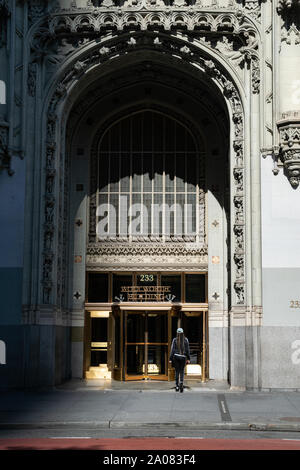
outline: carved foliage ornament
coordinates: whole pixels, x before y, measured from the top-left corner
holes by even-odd
[[[78,74],[85,73],[91,68],[108,60],[116,54],[129,53],[132,49],[124,37],[119,36],[113,40],[105,42],[106,52],[102,54],[103,44],[93,51],[89,51],[80,61],[80,67],[76,67],[72,64],[56,87],[49,105],[48,112],[46,154],[44,224],[43,278],[43,301],[46,305],[51,302],[53,290],[52,272],[54,268],[55,251],[54,242],[54,236],[56,229],[55,214],[60,212],[56,199],[55,191],[56,185],[56,168],[58,156],[55,143],[58,139],[56,121],[56,109],[74,80],[78,80]],[[243,182],[244,174],[243,133],[244,126],[242,108],[239,95],[231,79],[222,72],[212,60],[207,60],[200,56],[197,47],[189,46],[189,51],[183,50],[184,42],[170,38],[161,37],[157,42],[158,35],[146,39],[152,43],[152,47],[158,47],[166,54],[178,56],[184,61],[188,61],[213,77],[219,84],[231,106],[233,115],[234,136],[233,149],[235,157],[234,168],[234,176],[236,183],[235,193],[233,199],[234,218],[235,222],[234,233],[235,246],[233,256],[235,268],[234,274],[235,280],[234,286],[236,295],[236,303],[242,305],[245,301],[245,289],[244,268],[245,264],[244,253],[244,186]],[[134,47],[144,46],[145,35],[134,35]]]
[[[284,114],[282,117],[283,119],[277,123],[280,136],[280,153],[279,155],[284,167],[285,172],[293,188],[298,188],[300,181],[300,112],[290,112]]]

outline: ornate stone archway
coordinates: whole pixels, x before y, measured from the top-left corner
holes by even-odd
[[[242,77],[250,84],[253,98],[258,94],[260,84],[259,73],[257,32],[250,19],[233,12],[227,14],[190,12],[178,8],[176,13],[159,13],[160,6],[144,4],[136,11],[133,5],[125,5],[121,13],[108,11],[87,13],[59,11],[50,18],[47,28],[41,24],[32,36],[33,53],[30,68],[30,95],[35,96],[37,60],[50,43],[58,54],[53,54],[48,66],[49,73],[53,78],[44,96],[43,142],[41,172],[42,176],[41,205],[40,258],[38,283],[41,287],[35,299],[34,313],[38,319],[51,315],[51,311],[68,313],[68,299],[66,295],[67,273],[67,236],[65,220],[68,188],[65,179],[67,164],[65,157],[65,133],[69,112],[82,90],[98,76],[103,76],[111,70],[117,70],[122,60],[133,60],[144,53],[164,62],[171,61],[193,70],[198,79],[205,77],[222,95],[230,118],[231,133],[230,138],[230,155],[231,273],[230,283],[232,319],[242,325],[257,326],[260,320],[261,308],[258,277],[254,288],[249,274],[253,268],[253,255],[251,247],[246,247],[247,238],[251,242],[251,234],[245,230],[250,221],[251,188],[246,194],[245,176],[251,167],[249,156],[245,152],[245,143],[250,138],[245,133],[245,110],[247,105],[243,92]],[[192,31],[201,31],[202,38],[191,37]],[[259,267],[259,250],[254,265]],[[182,29],[183,23],[188,25],[187,31]],[[62,41],[60,45],[56,44],[57,36]],[[62,61],[62,54],[69,50]],[[242,71],[237,73],[233,65]],[[261,230],[257,224],[254,230]]]
[[[228,103],[231,108],[232,120],[234,131],[233,150],[234,156],[233,171],[236,190],[232,202],[234,210],[234,238],[235,242],[234,261],[236,268],[235,274],[234,289],[236,293],[236,303],[243,306],[245,302],[245,279],[244,270],[245,262],[244,235],[243,231],[244,221],[244,207],[243,176],[244,172],[243,151],[244,140],[243,129],[243,107],[236,86],[226,74],[218,69],[214,61],[201,57],[194,48],[187,51],[180,41],[176,40],[173,44],[168,45],[173,54],[196,67],[206,74],[221,88]],[[63,80],[59,82],[51,99],[48,111],[45,186],[46,190],[45,205],[44,257],[43,265],[44,269],[42,282],[43,286],[43,299],[45,304],[50,303],[50,297],[52,288],[51,275],[54,257],[51,251],[51,242],[54,236],[54,230],[51,224],[55,211],[55,199],[53,194],[55,177],[56,142],[58,141],[55,124],[56,124],[57,109],[67,92],[68,88],[72,88],[72,83],[78,80],[78,76],[83,73],[87,74],[89,69],[93,68],[95,64],[108,62],[115,53],[119,43],[122,45],[134,42],[134,49],[144,50],[145,46],[151,47],[153,38],[142,35],[126,35],[124,37],[120,36],[113,43],[111,48],[106,47],[105,58],[101,58],[102,52],[93,53],[93,62],[90,57],[90,50],[88,57],[88,64],[82,65],[78,72],[78,63],[70,72],[65,74]],[[163,40],[159,45],[155,43],[154,48],[163,47]],[[133,49],[130,44],[128,52]],[[84,64],[84,56],[80,62]]]

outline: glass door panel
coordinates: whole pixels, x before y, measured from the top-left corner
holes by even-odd
[[[143,312],[125,312],[125,379],[130,380],[146,378],[154,378],[167,379],[168,365],[168,316],[166,312]]]
[[[127,322],[126,320],[127,335],[126,342],[129,343],[144,343],[145,341],[145,323],[146,315],[143,313],[127,313]]]
[[[184,312],[183,319],[183,326],[184,332],[189,341],[190,351],[190,363],[187,367],[187,375],[191,377],[201,376],[202,381],[205,381],[208,376],[207,339],[208,338],[207,331],[207,312],[205,311],[197,312]]]
[[[145,373],[145,348],[144,344],[140,345],[134,345],[130,344],[132,345],[127,345],[126,351],[126,355],[127,375],[130,376],[139,376],[143,377]]]
[[[150,343],[165,343],[168,341],[167,330],[167,314],[155,313],[147,313],[147,331],[148,335],[147,341]]]
[[[148,345],[148,376],[152,377],[166,375],[167,373],[167,353],[168,345],[156,345],[150,344],[152,345]]]

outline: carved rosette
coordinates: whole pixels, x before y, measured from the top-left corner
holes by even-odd
[[[300,181],[300,112],[290,112],[284,114],[282,117],[283,119],[277,123],[280,136],[280,157],[284,166],[285,172],[293,188],[298,188]]]

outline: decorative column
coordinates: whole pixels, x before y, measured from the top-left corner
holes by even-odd
[[[280,116],[277,123],[280,139],[280,158],[283,165],[285,173],[293,188],[298,188],[300,181],[300,78],[299,74],[300,66],[300,0],[279,0],[277,10],[281,17],[281,39],[280,62]]]

